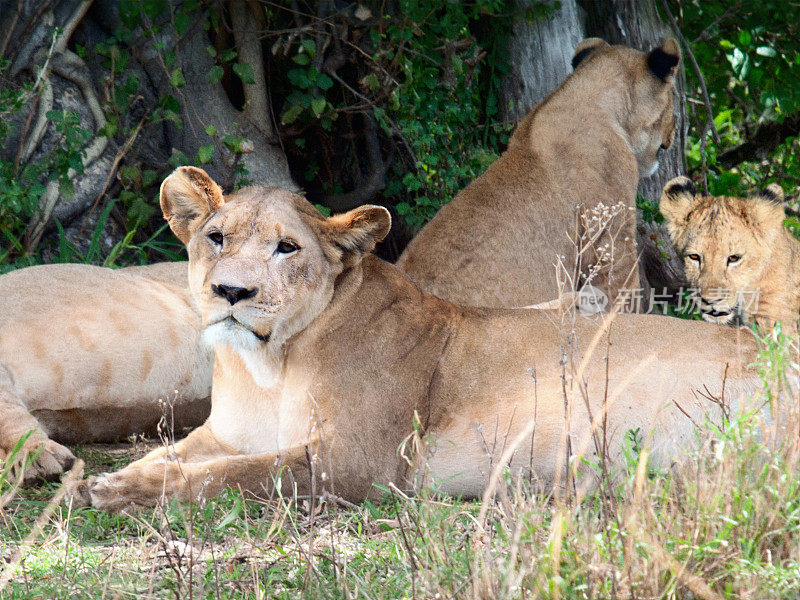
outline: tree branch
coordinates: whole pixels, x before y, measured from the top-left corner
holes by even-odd
[[[720,166],[729,169],[744,161],[752,161],[759,160],[775,149],[788,138],[800,135],[800,113],[796,113],[786,117],[782,122],[771,122],[765,123],[758,127],[752,137],[740,145],[726,151],[718,156],[718,162]]]

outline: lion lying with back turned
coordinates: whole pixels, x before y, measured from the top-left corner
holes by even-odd
[[[187,290],[186,263],[165,263],[117,270],[78,264],[52,264],[22,269],[0,276],[0,457],[6,458],[21,438],[28,437],[20,455],[39,453],[25,473],[26,479],[55,476],[71,466],[75,456],[60,443],[109,440],[154,429],[164,411],[159,402],[173,403],[176,427],[201,424],[208,413],[213,355],[200,342],[199,317],[193,307]]]
[[[546,489],[564,482],[564,393],[561,362],[565,339],[554,314],[545,311],[462,308],[419,290],[396,268],[367,253],[389,231],[390,215],[382,207],[366,206],[326,219],[304,198],[278,188],[245,188],[227,197],[202,170],[182,166],[162,184],[161,205],[171,227],[189,249],[189,287],[202,316],[205,338],[216,345],[211,415],[205,424],[171,447],[158,450],[118,472],[90,478],[74,487],[73,498],[107,510],[155,503],[163,496],[187,499],[213,495],[228,485],[257,493],[269,491],[285,466],[293,472],[300,494],[309,494],[312,482],[355,502],[375,493],[374,482],[414,486],[415,474],[397,451],[417,423],[425,445],[426,479],[445,492],[474,498],[484,491],[492,465],[508,460],[513,473],[528,471]],[[695,437],[694,423],[719,414],[720,405],[705,396],[725,393],[727,406],[735,406],[760,383],[752,371],[744,367],[754,357],[755,345],[749,334],[705,324],[649,315],[621,315],[596,322],[578,318],[574,325],[578,370],[575,381],[586,381],[591,412],[572,388],[571,452],[592,458],[591,431],[602,417],[606,382],[610,461],[621,461],[621,439],[630,428],[649,433],[654,464],[669,464]],[[283,475],[281,492],[291,492],[290,477]]]
[[[770,332],[777,322],[781,322],[785,333],[797,337],[798,313],[800,309],[800,243],[784,226],[783,191],[779,185],[773,184],[750,198],[700,196],[691,180],[685,177],[677,177],[666,184],[660,204],[672,240],[684,260],[685,273],[690,284],[697,291],[701,316],[711,323],[730,323],[740,313],[746,323],[756,323],[763,332]]]

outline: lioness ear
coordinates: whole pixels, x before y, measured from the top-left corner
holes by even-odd
[[[571,63],[573,70],[596,49],[604,47],[608,47],[608,44],[603,40],[599,38],[587,38],[579,43],[575,50]]]
[[[676,72],[681,59],[681,52],[677,41],[673,38],[667,38],[660,47],[654,49],[647,55],[647,65],[654,76],[666,83],[671,83]]]
[[[693,183],[688,177],[680,176],[669,181],[664,187],[659,205],[660,211],[664,217],[671,235],[673,235],[679,225],[683,223],[693,204],[697,192]]]
[[[222,189],[211,178],[206,172],[199,168],[184,166],[177,169],[165,179],[160,188],[160,204],[164,217],[169,223],[170,227],[175,234],[184,244],[188,244],[191,235],[202,222],[212,213],[218,210],[224,203]]]
[[[355,254],[359,257],[373,249],[377,243],[387,235],[391,227],[391,217],[389,212],[385,207],[370,205],[365,205],[347,212],[329,217],[326,222],[325,235],[330,241],[347,254]]]

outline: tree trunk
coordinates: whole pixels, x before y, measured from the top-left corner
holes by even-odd
[[[508,122],[518,122],[550,93],[572,71],[571,60],[575,46],[583,39],[582,12],[574,0],[562,0],[560,8],[549,17],[535,19],[531,22],[521,16],[514,21],[508,39],[509,71],[502,84],[502,94],[501,117]],[[523,12],[532,3],[528,0],[515,0],[517,11]]]
[[[69,49],[71,40],[85,48],[93,48],[121,24],[118,1],[110,0],[52,0],[43,3],[30,0],[0,0],[0,56],[12,62],[6,76],[38,81],[33,94],[27,95],[25,109],[11,116],[14,126],[0,153],[5,160],[18,162],[21,169],[27,164],[44,160],[60,138],[46,115],[52,107],[78,113],[81,127],[94,134],[85,146],[84,173],[69,172],[76,193],[70,201],[60,196],[57,182],[48,182],[39,210],[29,224],[25,237],[27,250],[33,251],[43,237],[55,233],[54,217],[65,227],[67,238],[85,253],[97,218],[102,211],[97,208],[116,181],[116,170],[123,160],[136,164],[163,166],[172,149],[181,151],[192,162],[202,146],[214,144],[213,159],[202,166],[229,191],[236,181],[238,165],[244,165],[248,182],[298,190],[272,124],[273,119],[264,72],[264,59],[260,25],[246,0],[230,0],[229,7],[236,26],[234,36],[240,60],[252,66],[254,82],[244,84],[245,110],[236,108],[220,82],[208,81],[214,62],[207,49],[209,38],[204,27],[208,11],[194,10],[185,34],[179,40],[173,27],[162,27],[158,40],[136,35],[118,44],[131,52],[125,73],[116,75],[121,82],[131,75],[139,82],[136,101],[123,116],[130,131],[141,118],[140,129],[128,140],[103,137],[108,100],[104,98],[106,69],[99,67],[99,60],[85,60]],[[170,94],[179,100],[181,126],[147,122],[144,116],[155,111],[160,99]],[[110,220],[100,243],[105,254],[124,236],[124,231],[115,231]],[[246,139],[241,156],[234,156],[222,141],[227,134]],[[164,57],[170,50],[177,54],[176,64],[168,69]],[[173,86],[175,68],[180,68],[185,82]]]
[[[647,52],[673,33],[661,19],[658,13],[655,0],[583,0],[579,3],[586,11],[586,37],[603,37],[608,43],[625,45]],[[685,281],[682,264],[673,247],[665,228],[655,223],[643,221],[640,214],[637,236],[637,244],[642,255],[643,279],[647,281],[660,293],[665,288],[674,293]],[[672,146],[660,155],[660,169],[651,177],[640,180],[638,194],[657,206],[663,188],[667,181],[686,172],[684,153],[688,124],[685,107],[685,77],[681,69],[676,78],[676,134]]]

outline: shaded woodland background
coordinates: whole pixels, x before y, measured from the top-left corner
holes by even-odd
[[[686,172],[712,193],[740,194],[778,180],[792,198],[800,181],[796,137],[800,131],[800,57],[797,53],[800,7],[788,1],[590,0],[579,1],[479,0],[464,2],[429,0],[228,0],[224,1],[174,0],[0,0],[0,272],[40,262],[77,261],[117,266],[181,258],[182,250],[161,219],[157,197],[159,184],[172,168],[186,163],[202,166],[228,190],[250,183],[273,184],[302,191],[324,211],[340,212],[368,202],[386,205],[396,218],[392,232],[378,253],[393,261],[413,234],[502,152],[516,123],[568,75],[575,44],[589,35],[646,50],[668,35],[679,38],[685,58],[684,74],[678,82],[679,134],[655,176],[641,182],[639,239],[650,284],[674,288],[681,284],[680,266],[661,228],[657,204],[664,181]],[[800,225],[790,208],[789,226]]]

